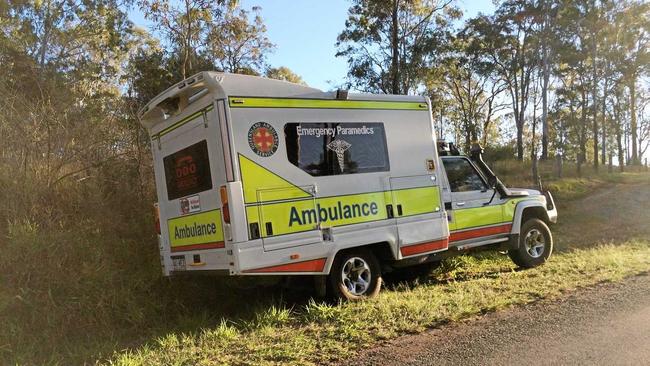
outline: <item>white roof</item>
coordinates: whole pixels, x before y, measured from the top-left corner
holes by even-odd
[[[160,113],[157,107],[170,98],[180,97],[188,100],[201,91],[206,89],[217,99],[226,98],[230,96],[245,97],[299,98],[310,99],[336,99],[336,91],[324,92],[319,89],[284,81],[255,76],[210,71],[206,71],[194,75],[174,85],[154,98],[137,113],[140,119],[156,118]],[[426,97],[420,96],[414,96],[379,94],[348,93],[347,100],[396,101],[426,102]]]

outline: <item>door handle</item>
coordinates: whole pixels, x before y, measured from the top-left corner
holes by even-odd
[[[456,205],[460,207],[464,206],[465,204],[465,202],[457,202]]]

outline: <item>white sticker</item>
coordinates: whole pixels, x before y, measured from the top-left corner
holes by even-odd
[[[198,212],[201,211],[200,200],[199,195],[189,197],[180,199],[179,201],[180,205],[180,211],[181,215]]]

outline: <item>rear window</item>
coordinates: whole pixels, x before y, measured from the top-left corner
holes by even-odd
[[[321,176],[390,171],[385,131],[382,123],[287,123],[284,128],[288,159],[291,163],[312,176]]]
[[[163,159],[164,163],[165,174],[168,199],[171,200],[205,191],[211,189],[212,185],[207,145],[206,139],[202,141],[167,156]]]

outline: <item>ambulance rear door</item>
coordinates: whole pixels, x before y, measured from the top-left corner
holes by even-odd
[[[172,271],[182,271],[228,269],[229,261],[226,254],[219,188],[226,183],[224,159],[220,141],[219,121],[213,103],[191,106],[187,110],[171,121],[153,137],[152,148],[154,152],[157,187],[161,219],[161,231],[164,241],[163,247],[166,255],[165,268]]]

